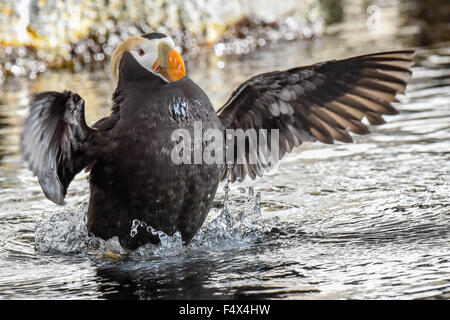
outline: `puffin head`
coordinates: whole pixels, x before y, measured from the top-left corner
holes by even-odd
[[[149,75],[148,72],[161,78],[166,82],[173,82],[183,78],[186,74],[185,66],[180,54],[175,48],[174,41],[167,35],[160,33],[151,33],[140,36],[132,36],[121,43],[115,50],[112,55],[111,62],[111,70],[116,81],[123,77],[129,79],[140,79]]]

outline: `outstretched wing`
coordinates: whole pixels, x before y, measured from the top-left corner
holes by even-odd
[[[78,94],[66,91],[62,92],[44,92],[34,96],[29,114],[25,121],[21,141],[21,151],[32,172],[36,175],[46,197],[56,203],[62,205],[68,187],[74,176],[82,170],[93,159],[88,151],[88,147],[96,137],[98,130],[90,128],[85,122],[84,101]]]
[[[342,60],[336,60],[319,63],[313,65],[257,75],[240,85],[223,107],[218,110],[219,116],[226,129],[253,129],[279,129],[279,160],[287,152],[291,151],[293,147],[301,145],[303,141],[320,141],[326,143],[332,143],[336,140],[344,142],[353,142],[349,132],[365,134],[370,131],[361,121],[365,117],[371,124],[376,125],[384,123],[382,115],[391,115],[399,113],[390,104],[397,101],[395,97],[397,93],[403,93],[411,73],[414,51],[392,51],[365,55]],[[225,167],[221,179],[226,177],[229,169],[231,181],[242,181],[247,174],[253,179],[274,164],[266,161],[258,155],[256,163],[249,162],[249,154],[256,151],[248,149],[248,141],[245,154],[240,155],[235,152],[233,164]],[[257,142],[267,144],[266,148],[270,151],[269,137]]]

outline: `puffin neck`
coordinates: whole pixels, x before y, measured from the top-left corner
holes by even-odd
[[[135,86],[139,83],[145,83],[146,86],[152,85],[157,86],[162,86],[167,83],[159,76],[154,74],[139,64],[130,53],[126,52],[121,59],[119,70],[119,76],[118,87],[124,88],[126,87]]]

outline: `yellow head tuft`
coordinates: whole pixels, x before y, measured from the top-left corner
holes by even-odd
[[[145,38],[143,38],[139,36],[132,36],[121,43],[114,51],[112,55],[110,66],[111,67],[111,71],[117,83],[119,76],[119,68],[121,59],[124,53],[129,51],[134,50],[145,41]]]

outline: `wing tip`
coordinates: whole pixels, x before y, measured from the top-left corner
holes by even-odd
[[[38,181],[42,189],[45,196],[50,200],[56,204],[63,206],[65,203],[64,199],[65,197],[65,190],[58,177],[54,173],[50,173],[50,176],[48,173],[43,175],[38,174]]]

